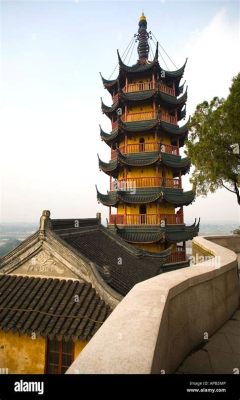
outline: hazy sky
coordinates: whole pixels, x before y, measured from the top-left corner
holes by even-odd
[[[139,17],[143,9],[147,18],[148,26],[179,68],[188,56],[188,62],[184,77],[187,81],[189,91],[187,110],[191,114],[199,102],[210,99],[216,95],[226,97],[233,76],[239,72],[240,60],[240,16],[239,1],[105,1],[9,1],[1,1],[1,114],[0,118],[1,138],[1,192],[0,220],[5,222],[18,221],[32,222],[38,220],[43,209],[50,209],[53,218],[81,217],[93,217],[98,210],[106,218],[109,210],[96,202],[95,183],[104,194],[109,187],[109,178],[98,170],[97,152],[103,160],[109,160],[109,148],[99,138],[99,122],[106,131],[110,133],[110,123],[107,117],[102,115],[100,107],[100,95],[108,106],[112,99],[102,86],[99,71],[108,79],[117,63],[116,48],[122,54],[138,27]],[[204,223],[221,220],[240,220],[240,215],[235,196],[222,190],[205,198],[197,198],[193,204],[185,208],[186,221],[192,221],[196,217],[200,217]],[[188,174],[183,181],[185,190],[190,189]],[[136,50],[131,58],[130,65],[137,60]]]

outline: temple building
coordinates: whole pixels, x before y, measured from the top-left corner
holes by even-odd
[[[112,127],[111,133],[107,133],[100,129],[101,139],[109,146],[111,157],[110,162],[104,162],[99,157],[99,168],[110,176],[110,189],[107,194],[102,194],[97,190],[98,201],[109,207],[109,215],[108,228],[113,230],[127,242],[149,252],[158,253],[171,246],[172,250],[168,260],[171,264],[186,263],[186,241],[191,239],[198,234],[200,224],[195,222],[189,226],[185,225],[183,207],[189,205],[194,201],[195,195],[194,191],[183,191],[182,184],[182,176],[189,172],[191,163],[189,158],[180,156],[180,150],[183,146],[188,134],[188,124],[177,125],[186,115],[187,90],[181,82],[186,63],[179,69],[174,71],[167,71],[160,66],[158,59],[158,42],[153,60],[149,60],[150,45],[149,47],[150,34],[147,30],[146,18],[143,13],[140,18],[138,32],[136,36],[138,43],[138,59],[135,65],[129,66],[125,65],[118,52],[119,74],[115,80],[107,80],[102,77],[103,84],[112,98],[112,106],[107,106],[102,101],[102,112],[110,119]]]
[[[180,152],[188,133],[187,124],[179,127],[178,122],[184,117],[187,94],[180,83],[185,67],[173,72],[163,70],[158,63],[158,46],[153,61],[149,61],[149,36],[146,19],[142,14],[137,35],[139,60],[132,66],[125,65],[119,56],[119,74],[117,79],[110,81],[103,79],[104,86],[112,96],[113,105],[108,107],[102,103],[102,110],[112,122],[112,133],[108,134],[101,130],[101,136],[111,150],[111,159],[107,164],[99,159],[99,166],[110,178],[110,191],[104,195],[97,191],[97,199],[109,208],[109,222],[107,228],[101,224],[101,214],[97,213],[96,218],[51,219],[50,211],[44,210],[40,218],[39,229],[6,255],[0,258],[0,368],[12,373],[64,373],[123,297],[138,283],[174,269],[185,267],[188,263],[185,252],[185,242],[198,234],[199,224],[184,225],[183,208],[194,200],[193,191],[183,192],[181,176],[189,171],[190,159],[181,157]],[[113,206],[117,210],[112,213]]]
[[[25,240],[20,245],[0,259],[0,370],[6,370],[10,373],[40,374],[45,373],[57,374],[64,373],[116,306],[135,284],[172,269],[171,265],[165,265],[170,253],[168,249],[154,256],[125,242],[122,238],[102,225],[99,212],[96,218],[51,219],[49,210],[44,210],[40,219],[39,229]]]

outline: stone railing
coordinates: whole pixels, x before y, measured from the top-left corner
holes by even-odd
[[[71,366],[67,373],[81,374],[86,373],[146,373],[173,373],[189,353],[203,342],[206,333],[210,336],[216,331],[229,319],[239,306],[239,284],[237,270],[237,257],[234,252],[215,243],[213,237],[209,238],[198,237],[193,240],[194,254],[210,258],[201,263],[182,269],[163,274],[146,281],[137,284],[119,304]]]

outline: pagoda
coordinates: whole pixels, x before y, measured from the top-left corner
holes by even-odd
[[[188,124],[177,125],[186,115],[187,88],[181,83],[186,63],[179,70],[169,71],[162,68],[158,60],[158,42],[152,62],[149,58],[149,45],[150,35],[147,29],[146,17],[142,14],[136,39],[138,43],[138,59],[135,65],[129,66],[125,64],[118,53],[119,73],[117,78],[113,80],[107,80],[102,77],[103,84],[112,97],[112,106],[107,106],[102,101],[102,111],[111,120],[112,132],[107,134],[100,128],[101,139],[110,147],[111,157],[110,162],[104,162],[99,157],[99,168],[110,176],[110,190],[105,194],[100,193],[97,188],[97,197],[99,202],[109,207],[109,216],[108,227],[114,230],[127,242],[149,252],[159,253],[171,246],[172,251],[168,263],[181,263],[186,262],[186,241],[191,239],[199,233],[199,221],[189,226],[185,226],[183,207],[189,205],[194,201],[195,195],[193,191],[183,191],[182,184],[182,176],[190,171],[190,158],[180,156],[180,150],[183,146],[188,134]],[[112,212],[113,206],[116,211]]]

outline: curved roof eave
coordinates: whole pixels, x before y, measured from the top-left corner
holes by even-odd
[[[165,78],[170,78],[174,79],[173,78],[180,81],[181,77],[182,78],[186,65],[188,58],[186,58],[186,60],[182,67],[177,70],[173,71],[170,71],[162,69],[163,70],[165,74]]]
[[[100,127],[100,133],[101,139],[105,141],[108,144],[110,144],[112,140],[116,139],[118,135],[119,132],[118,129],[117,129],[111,133],[109,134],[102,130],[101,125]]]
[[[152,203],[156,201],[161,201],[163,200],[177,207],[190,204],[194,201],[195,193],[191,191],[184,192],[178,189],[171,189],[170,191],[166,188],[160,187],[151,193],[151,189],[148,194],[147,187],[145,193],[143,193],[137,189],[135,193],[129,193],[129,191],[123,191],[116,189],[116,191],[111,191],[104,195],[100,194],[102,193],[97,192],[98,197],[101,202],[103,201],[105,205],[111,205],[116,206],[119,202],[123,202],[129,204],[143,204]]]
[[[157,44],[154,58],[151,62],[144,64],[137,63],[131,66],[126,65],[122,60],[118,50],[117,51],[119,66],[119,72],[123,71],[129,73],[140,73],[145,72],[152,69],[155,65],[159,66],[158,59],[158,44]]]
[[[105,79],[102,75],[100,71],[99,74],[100,74],[103,84],[106,85],[112,86],[117,83],[117,79],[109,80]]]
[[[98,157],[99,167],[102,171],[107,172],[111,172],[115,171],[118,165],[118,160],[116,159],[117,160],[112,160],[108,163],[105,162],[100,159],[99,154]]]
[[[102,194],[98,189],[96,185],[97,196],[97,200],[100,202],[104,205],[109,206],[115,206],[117,204],[118,200],[117,196],[117,192],[111,192],[112,200],[110,197],[109,193],[105,194]]]

